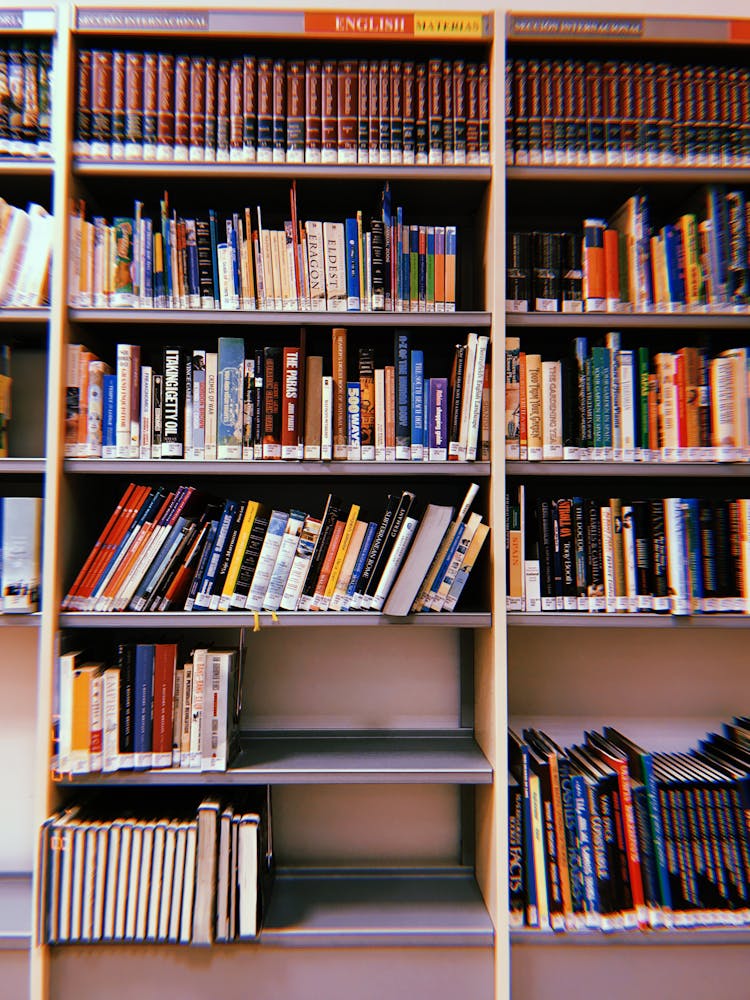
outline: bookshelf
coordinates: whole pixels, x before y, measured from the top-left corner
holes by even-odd
[[[461,15],[470,35],[414,37],[408,12],[396,38],[308,33],[302,10],[255,11],[231,0],[222,9],[159,10],[150,21],[137,4],[61,4],[55,70],[62,96],[55,110],[55,253],[65,260],[70,248],[67,210],[73,199],[109,216],[131,212],[134,197],[153,207],[166,188],[172,205],[230,211],[250,196],[272,220],[287,211],[290,181],[296,180],[300,217],[334,218],[374,204],[387,179],[396,198],[425,223],[433,210],[441,222],[457,224],[462,236],[457,312],[424,314],[83,308],[69,305],[69,272],[55,269],[52,291],[46,455],[45,608],[41,618],[37,720],[36,821],[83,790],[116,796],[119,789],[205,785],[206,789],[272,785],[277,882],[260,943],[196,951],[165,946],[32,947],[32,998],[112,994],[155,976],[190,992],[219,978],[228,990],[252,980],[289,999],[313,988],[335,996],[434,995],[437,988],[489,997],[505,967],[497,842],[504,790],[494,765],[504,721],[494,682],[501,645],[493,597],[497,554],[487,553],[470,602],[451,615],[392,617],[376,613],[280,613],[277,621],[245,614],[93,614],[60,612],[61,599],[115,499],[128,481],[193,483],[208,491],[317,505],[334,486],[350,500],[410,487],[422,502],[458,502],[472,480],[480,485],[478,503],[486,520],[499,525],[501,504],[490,462],[229,462],[93,461],[65,456],[64,426],[67,344],[84,343],[112,363],[119,341],[161,346],[179,341],[194,347],[221,335],[281,345],[305,328],[308,348],[329,358],[331,327],[346,326],[352,345],[390,343],[397,327],[447,363],[453,343],[472,331],[490,335],[495,322],[493,166],[197,163],[88,160],[73,152],[77,53],[92,48],[183,51],[229,57],[249,50],[274,55],[424,59],[427,53],[493,63],[492,15]],[[50,780],[48,738],[54,663],[60,642],[71,641],[107,651],[119,640],[236,644],[241,637],[248,650],[240,754],[228,773],[210,776],[166,771],[81,777],[60,783]],[[198,34],[181,30],[184,16],[202,21]],[[137,27],[112,26],[133,16]],[[135,973],[121,976],[123,961]]]
[[[745,703],[741,647],[746,616],[697,614],[683,618],[666,615],[509,612],[506,617],[508,716],[516,732],[528,726],[546,731],[564,747],[581,741],[585,730],[611,725],[656,751],[685,750]],[[662,933],[541,933],[522,928],[509,931],[513,999],[547,995],[576,996],[605,994],[619,998],[630,995],[634,985],[648,993],[655,982],[666,983],[681,996],[701,995],[693,979],[717,975],[731,982],[740,972],[745,929],[703,929],[694,935],[677,929]],[[740,33],[746,24],[731,17],[744,13],[731,4],[725,20],[678,18],[657,7],[652,16],[634,13],[637,39],[621,34],[630,17],[610,4],[597,10],[587,4],[572,16],[525,3],[506,16],[507,56],[543,60],[577,59],[729,64],[746,58]],[[678,161],[664,166],[513,164],[505,166],[506,231],[536,228],[563,230],[586,217],[607,217],[636,189],[646,190],[659,226],[676,216],[672,208],[700,185],[719,184],[744,188],[748,180],[746,165],[701,167]],[[746,469],[742,463],[669,462],[505,461],[505,475],[511,486],[523,483],[533,495],[631,497],[688,495],[714,498],[743,495]],[[748,326],[744,308],[699,315],[687,313],[506,313],[505,331],[546,358],[578,335],[598,344],[608,331],[622,331],[623,347],[645,343],[651,352],[672,351],[685,344],[744,342]],[[649,44],[655,31],[670,39],[669,47]],[[736,43],[722,47],[719,38]]]

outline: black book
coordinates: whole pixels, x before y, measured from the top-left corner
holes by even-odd
[[[371,266],[372,310],[376,311],[385,310],[386,275],[385,271],[386,263],[386,244],[385,227],[382,219],[372,219],[370,223],[371,239]]]
[[[342,512],[342,500],[334,494],[329,493],[321,521],[321,526],[311,560],[306,578],[302,588],[298,605],[299,610],[310,610],[318,578],[336,523]]]
[[[254,413],[253,446],[255,460],[261,460],[263,456],[263,439],[265,402],[264,395],[264,376],[265,364],[264,351],[262,347],[257,347],[254,353]]]
[[[508,777],[509,808],[508,849],[508,865],[510,926],[515,927],[523,926],[526,902],[526,896],[524,883],[523,842],[523,790],[521,785],[510,771]]]
[[[650,536],[650,515],[648,502],[644,500],[635,500],[632,505],[635,534],[636,573],[638,601],[638,610],[649,611],[652,607],[651,587],[652,575],[652,550]]]
[[[563,875],[560,856],[558,852],[558,839],[554,816],[553,793],[549,762],[544,754],[540,752],[533,739],[533,731],[524,730],[523,735],[529,747],[529,764],[531,772],[539,777],[541,799],[547,887],[550,922],[553,930],[565,930],[562,878],[567,876],[567,872]]]
[[[563,312],[583,312],[583,288],[582,241],[579,234],[569,233],[561,233],[561,296]]]
[[[594,611],[605,611],[605,595],[602,550],[600,507],[597,500],[587,497],[584,501],[584,516],[586,531],[587,575],[589,610]]]
[[[206,550],[210,545],[220,512],[218,506],[211,504],[201,518],[197,533],[178,568],[174,578],[169,584],[156,605],[148,610],[166,611],[183,608],[192,584],[202,563]]]
[[[119,723],[118,746],[119,754],[124,756],[120,764],[121,768],[132,768],[134,764],[134,744],[135,728],[134,724],[135,702],[135,643],[118,643],[116,661],[120,672],[119,683]]]
[[[365,596],[364,606],[370,606],[366,599],[374,596],[394,545],[405,518],[407,517],[415,499],[415,494],[409,491],[403,491],[396,507],[393,517],[381,546],[364,592]],[[379,536],[376,532],[375,540]]]
[[[704,600],[702,611],[713,611],[718,610],[718,599],[719,595],[716,552],[716,539],[713,512],[713,504],[705,499],[698,499],[698,514],[700,537],[700,552],[701,556]]]
[[[457,457],[460,432],[460,422],[464,387],[467,346],[463,344],[456,344],[451,382],[451,390],[450,407],[448,419],[448,441],[454,445],[455,456]]]
[[[159,610],[159,606],[164,596],[181,568],[185,563],[201,531],[200,522],[194,519],[188,519],[181,528],[179,540],[166,566],[145,597],[144,611],[150,611]]]
[[[545,498],[541,498],[536,501],[535,510],[539,551],[540,569],[540,588],[542,607],[542,611],[556,611],[555,586],[554,547],[554,526],[553,521],[554,515],[551,501]]]
[[[258,559],[270,518],[270,510],[262,503],[259,507],[252,525],[243,557],[233,595],[230,601],[230,609],[243,609],[250,590]]]
[[[186,367],[185,356],[186,352],[180,347],[165,347],[163,351],[162,423],[162,458],[184,458],[185,434]]]
[[[670,611],[670,602],[667,575],[667,557],[663,501],[659,499],[650,499],[649,503],[652,553],[652,573],[651,592],[653,596],[653,611]]]
[[[214,288],[213,259],[211,245],[210,225],[208,219],[196,218],[195,222],[200,300],[202,309],[213,309],[218,305],[214,301]]]
[[[382,514],[362,571],[358,581],[352,607],[354,609],[368,606],[364,599],[367,592],[367,588],[375,568],[381,550],[384,544],[397,510],[399,499],[396,495],[388,494],[385,507]]]
[[[658,782],[663,786],[663,817],[673,903],[673,907],[678,910],[694,911],[704,909],[698,884],[698,876],[703,874],[704,863],[693,827],[688,818],[685,783],[681,776],[677,775],[667,754],[653,754],[654,772]],[[673,871],[673,860],[678,862],[677,879]]]
[[[566,356],[561,360],[562,404],[563,457],[577,457],[577,449],[582,446],[581,429],[582,420],[579,393],[578,372],[574,360]]]
[[[531,233],[508,233],[506,240],[506,299],[512,311],[527,312],[532,308],[531,303]]]
[[[577,610],[588,610],[588,585],[587,568],[588,564],[586,540],[587,536],[584,501],[580,496],[572,499],[573,532],[575,568],[576,596],[577,600],[576,604]]]
[[[534,311],[551,312],[559,311],[560,307],[561,233],[533,232],[532,275],[532,305]]]
[[[573,504],[571,499],[559,499],[556,503],[561,571],[561,586],[564,611],[577,611],[577,594],[575,540],[573,517]]]
[[[223,508],[217,508],[211,521],[209,531],[206,537],[205,542],[195,569],[195,573],[191,581],[187,597],[185,601],[184,611],[192,611],[199,588],[213,551]]]

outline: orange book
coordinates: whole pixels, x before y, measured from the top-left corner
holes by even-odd
[[[395,431],[395,367],[391,365],[384,368],[385,398],[385,441],[386,461],[395,461],[396,436]]]
[[[691,448],[701,447],[701,357],[697,348],[692,347],[681,348],[677,353],[682,359],[682,370],[684,374],[684,390],[686,447]]]
[[[519,433],[520,459],[524,461],[528,459],[528,430],[527,407],[526,370],[526,352],[519,352],[519,368],[520,390],[519,394],[520,398],[519,403]]]
[[[315,588],[314,598],[310,610],[321,610],[319,603],[323,596],[331,573],[343,534],[346,522],[342,520],[337,520],[334,527],[328,547],[326,551]]]
[[[334,327],[332,333],[332,363],[333,385],[333,460],[345,460],[348,456],[347,437],[347,416],[346,401],[347,379],[347,357],[346,328]]]
[[[685,359],[681,353],[677,352],[674,357],[674,374],[676,393],[677,430],[678,448],[687,448],[687,416],[686,393],[686,382]]]
[[[615,229],[604,229],[604,251],[605,285],[606,307],[607,311],[613,312],[617,310],[620,302],[619,271],[619,232]]]
[[[162,490],[160,496],[164,498],[160,506],[157,497],[151,498],[154,506],[154,513],[149,515],[149,519],[138,528],[137,533],[131,540],[123,557],[99,596],[99,600],[104,600],[105,604],[97,610],[107,610],[109,605],[117,594],[120,586],[124,581],[147,543],[158,520],[175,495],[169,492],[165,498]]]
[[[436,227],[435,250],[434,292],[435,300],[435,312],[441,312],[445,311],[445,234],[444,227]]]
[[[604,234],[606,227],[604,221],[596,219],[585,219],[583,223],[583,251],[582,255],[583,271],[583,291],[584,305],[587,312],[602,311],[606,310],[606,276],[604,242]]]
[[[654,373],[648,375],[648,440],[649,450],[655,453],[660,449],[659,425],[658,410],[658,376]]]

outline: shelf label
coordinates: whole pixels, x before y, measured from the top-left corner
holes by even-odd
[[[0,30],[16,29],[22,29],[25,27],[24,20],[24,12],[20,10],[2,10],[0,13]]]
[[[348,11],[311,11],[305,13],[304,24],[305,33],[310,35],[358,37],[363,38],[404,37],[432,38],[440,37],[463,38],[488,38],[492,32],[492,15],[469,12],[420,12],[412,13],[352,10]]]
[[[641,38],[644,32],[644,19],[638,18],[595,16],[519,15],[509,15],[509,37],[560,37]]]
[[[209,27],[208,13],[199,11],[171,11],[159,8],[141,9],[113,8],[109,9],[83,8],[78,7],[76,11],[76,28],[80,30],[135,32],[139,31],[206,32]]]

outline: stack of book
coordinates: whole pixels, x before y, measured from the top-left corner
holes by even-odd
[[[748,257],[748,228],[745,192],[711,184],[692,194],[678,219],[659,228],[651,226],[648,197],[642,191],[628,198],[609,219],[584,219],[581,232],[509,232],[507,241],[506,306],[509,312],[581,313],[610,312],[746,312],[750,304],[750,261]]]
[[[274,872],[269,788],[255,792],[237,792],[200,799],[195,793],[139,790],[137,796],[120,790],[116,804],[98,797],[65,806],[47,819],[40,830],[39,941],[45,944],[116,942],[164,942],[207,946],[216,941],[257,939],[269,904]]]
[[[619,332],[609,332],[600,344],[589,348],[588,337],[575,337],[570,353],[560,360],[544,360],[542,354],[522,352],[520,338],[506,337],[506,459],[532,461],[548,460],[636,462],[736,462],[750,459],[750,400],[747,382],[749,352],[747,347],[730,348],[713,355],[701,346],[654,353],[646,346],[623,350]]]
[[[744,66],[725,66],[642,61],[515,58],[506,61],[506,162],[517,165],[640,166],[745,166],[750,160],[750,136],[747,125],[748,69]]]
[[[420,348],[412,348],[413,338],[408,330],[397,330],[387,346],[368,345],[347,351],[347,329],[332,329],[330,374],[323,375],[323,356],[307,354],[305,333],[301,333],[299,346],[266,345],[247,348],[242,338],[219,337],[217,351],[169,346],[159,351],[151,365],[145,363],[149,348],[131,344],[117,344],[116,372],[81,344],[68,344],[65,454],[72,458],[227,460],[469,461],[489,459],[490,421],[488,335],[469,333],[464,343],[454,346],[451,371],[431,368],[436,363]]]
[[[49,284],[51,259],[53,218],[45,208],[35,203],[28,203],[26,210],[13,206],[0,197],[0,308],[38,307],[49,304]]]
[[[628,612],[670,612],[676,615],[707,612],[750,612],[750,502],[746,499],[710,500],[703,498],[603,499],[586,497],[552,498],[540,497],[527,509],[523,484],[515,494],[507,494],[507,610],[534,612],[576,611],[617,613]]]
[[[0,497],[0,579],[2,588],[0,594],[0,613],[9,614],[39,612],[41,597],[41,545],[43,500],[38,497]]]
[[[280,229],[264,226],[261,205],[221,216],[211,208],[205,216],[185,218],[170,209],[167,195],[161,200],[159,218],[144,215],[144,203],[137,200],[132,216],[86,218],[85,203],[77,203],[70,217],[69,304],[76,307],[292,311],[337,311],[456,312],[456,225],[408,224],[401,206],[391,209],[389,188],[384,190],[379,211],[371,215],[358,210],[343,221],[297,220],[296,187],[292,185],[289,217]]]
[[[57,661],[53,731],[56,745],[51,768],[56,774],[71,775],[134,769],[182,768],[197,771],[225,771],[238,747],[236,709],[241,685],[239,655],[236,649],[195,648],[189,656],[181,656],[176,643],[120,643],[113,663],[88,659],[81,649],[62,654]]]
[[[590,929],[665,928],[747,925],[750,920],[750,842],[746,819],[748,778],[750,774],[750,719],[736,718],[719,733],[710,733],[690,752],[659,753],[646,750],[612,727],[584,733],[584,742],[562,749],[543,731],[525,728],[522,735],[509,730],[510,926],[558,931]]]
[[[52,55],[51,40],[42,38],[28,38],[13,40],[5,38],[0,53],[0,89],[4,95],[0,112],[0,156],[42,157],[51,155]]]
[[[74,151],[82,158],[197,162],[365,164],[490,164],[490,93],[488,64],[436,58],[421,60],[340,58],[284,59],[246,53],[233,58],[160,52],[92,50],[78,52]]]
[[[250,500],[214,500],[189,487],[168,488],[129,484],[69,591],[62,607],[78,611],[305,611],[374,610],[397,616],[419,611],[453,611],[489,529],[478,514],[468,513],[479,486],[472,483],[457,513],[452,506],[429,504],[419,515],[414,493],[389,494],[377,519],[369,519],[359,504],[348,504],[330,493],[321,515],[294,509],[272,509],[270,505]]]

